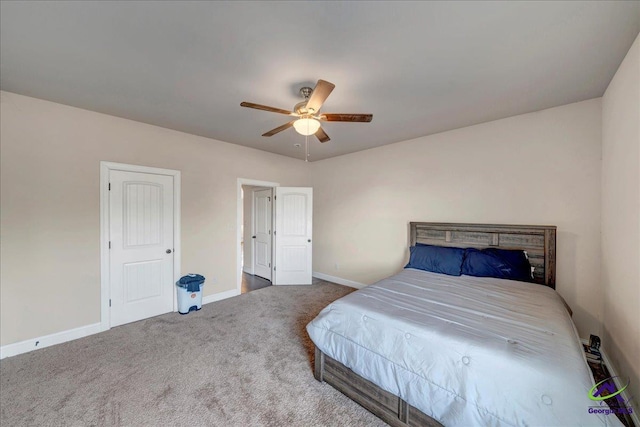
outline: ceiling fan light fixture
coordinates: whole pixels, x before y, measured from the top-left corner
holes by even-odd
[[[320,122],[313,118],[300,118],[293,123],[293,126],[298,133],[302,135],[307,136],[312,135],[316,133],[320,127]]]

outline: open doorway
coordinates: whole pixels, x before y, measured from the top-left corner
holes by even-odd
[[[247,286],[243,291],[243,277],[248,286],[249,275],[254,277],[259,276],[257,260],[262,260],[262,276],[270,276],[272,285],[312,285],[312,243],[313,189],[309,187],[280,187],[278,183],[238,178],[237,188],[237,290],[239,294],[251,289]],[[263,218],[261,233],[272,238],[262,248],[261,254],[255,249],[259,234],[254,220],[256,212],[271,213],[271,218]],[[261,211],[254,206],[264,206]]]
[[[238,229],[239,233],[238,260],[238,278],[237,286],[239,293],[245,293],[272,285],[273,247],[273,190],[279,183],[238,178]]]
[[[272,282],[273,231],[273,187],[250,185],[242,185],[243,212],[242,231],[242,274],[241,293],[244,293],[270,286]]]

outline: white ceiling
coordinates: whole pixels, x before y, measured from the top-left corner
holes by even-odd
[[[290,109],[299,101],[298,88],[314,84],[320,77],[337,85],[323,108],[324,112],[373,113],[372,123],[327,123],[323,126],[332,140],[324,145],[312,139],[310,160],[317,160],[465,126],[601,96],[640,29],[640,1],[613,2],[325,2],[2,2],[0,13],[0,89],[303,159],[303,149],[293,147],[305,140],[292,129],[267,139],[259,135],[289,120],[286,116],[239,107],[242,100]]]

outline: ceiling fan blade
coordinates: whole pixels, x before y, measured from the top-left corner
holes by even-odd
[[[329,141],[330,139],[329,137],[323,129],[321,126],[316,132],[315,135],[321,143],[323,143]]]
[[[287,115],[291,115],[294,113],[293,112],[286,110],[259,104],[252,103],[246,102],[242,102],[240,105],[243,107],[251,108],[266,111],[278,113]]]
[[[321,120],[328,121],[351,122],[372,122],[372,114],[354,114],[332,113],[324,113],[319,117]]]
[[[289,128],[292,127],[295,120],[294,120],[271,130],[267,132],[262,135],[264,137],[268,137],[272,136]]]
[[[307,110],[313,109],[314,114],[318,112],[327,98],[335,87],[335,85],[329,82],[319,79],[306,105]]]

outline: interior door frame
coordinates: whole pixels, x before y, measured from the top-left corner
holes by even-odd
[[[255,256],[254,251],[255,251],[253,239],[251,239],[250,246],[251,247],[250,252],[251,255],[250,260],[244,259],[245,251],[243,247],[243,263],[242,267],[244,272],[249,274],[254,275],[254,264]],[[254,212],[255,208],[254,203],[254,193],[253,188],[249,191],[251,199],[251,211],[250,226],[251,228],[250,233],[252,237],[254,235],[255,221]],[[247,232],[246,227],[243,230],[242,240],[245,248],[248,243],[246,239]],[[243,227],[246,220],[247,212],[244,211],[245,202],[243,205]],[[245,200],[248,196],[248,192],[243,189],[243,196]],[[249,262],[249,265],[247,269],[247,262]]]
[[[100,161],[100,238],[101,280],[100,327],[101,331],[105,331],[111,328],[109,304],[110,294],[110,261],[109,238],[110,223],[109,210],[109,177],[110,171],[118,171],[133,172],[172,176],[173,180],[174,204],[174,222],[173,226],[174,234],[173,281],[179,280],[181,272],[181,192],[181,172],[177,170],[166,169],[136,165],[125,164],[105,161]],[[174,288],[173,299],[173,312],[177,311],[177,296]]]
[[[236,235],[237,250],[236,263],[236,285],[237,295],[240,295],[242,291],[242,276],[243,272],[242,257],[242,245],[243,235],[242,231],[243,227],[244,211],[242,192],[242,185],[273,188],[281,186],[276,182],[265,181],[243,178],[237,178],[237,212]],[[272,284],[273,282],[273,240],[272,236]],[[252,232],[253,230],[253,190],[252,193],[252,209]],[[253,264],[254,251],[252,249],[252,266]],[[272,214],[272,223],[274,219],[273,211]]]

